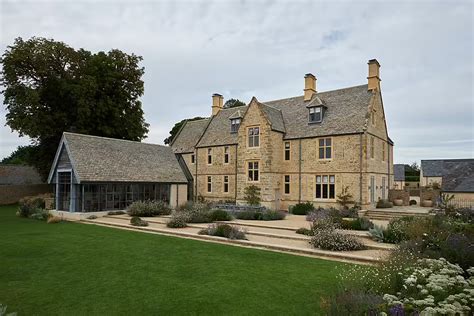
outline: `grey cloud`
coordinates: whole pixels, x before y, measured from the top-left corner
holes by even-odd
[[[318,77],[318,90],[322,91],[366,83],[367,59],[376,58],[382,63],[381,73],[384,102],[390,135],[395,142],[395,162],[410,162],[421,158],[474,157],[473,143],[458,141],[474,139],[473,80],[473,5],[470,1],[450,2],[327,2],[191,1],[127,3],[101,2],[54,2],[2,2],[0,47],[2,51],[17,37],[44,36],[63,41],[76,48],[82,47],[94,51],[118,48],[144,57],[145,79],[144,111],[151,128],[147,141],[161,143],[175,122],[186,117],[210,114],[211,93],[220,92],[227,98],[238,98],[248,102],[254,94],[261,101],[302,95],[304,73],[311,72]],[[0,131],[1,139],[0,157],[8,155],[21,141],[4,126]]]

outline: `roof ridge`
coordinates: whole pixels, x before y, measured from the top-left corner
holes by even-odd
[[[114,138],[110,137],[106,137],[94,135],[85,134],[68,132],[63,132],[63,134],[68,135],[66,134],[84,137],[95,138],[102,139],[106,139],[115,141],[119,141],[136,143],[146,145],[158,146],[160,147],[169,148],[169,146],[165,145],[151,143],[145,142],[137,141],[122,139]]]
[[[359,85],[353,86],[348,87],[330,90],[319,92],[316,93],[315,96],[326,93],[333,92],[350,89],[357,88],[369,85],[367,84],[363,84]],[[300,98],[304,96],[305,95],[300,95],[296,96],[272,100],[268,100],[260,103],[272,102],[276,102],[279,101],[292,99],[296,98]]]

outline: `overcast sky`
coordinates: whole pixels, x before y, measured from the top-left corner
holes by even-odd
[[[147,142],[162,143],[175,122],[188,117],[209,115],[211,111],[211,94],[222,93],[225,99],[238,98],[248,103],[253,95],[262,101],[302,95],[304,74],[310,72],[317,76],[318,92],[367,83],[367,60],[377,58],[381,65],[382,90],[389,135],[395,141],[395,163],[409,163],[416,160],[435,158],[474,158],[473,41],[473,1],[409,1],[397,3],[393,1],[333,2],[273,1],[196,1],[154,2],[124,1],[117,3],[109,1],[54,1],[26,2],[1,0],[0,48],[2,52],[18,37],[40,36],[62,41],[75,48],[82,48],[95,52],[117,49],[143,56],[145,93],[142,99],[146,121],[151,124]],[[0,158],[7,156],[19,145],[28,144],[28,138],[20,138],[5,125],[5,106],[0,109]]]

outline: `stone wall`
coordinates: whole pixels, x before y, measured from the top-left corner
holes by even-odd
[[[32,196],[45,193],[52,193],[53,189],[51,185],[45,184],[26,184],[24,185],[0,185],[0,205],[3,205],[16,203],[22,198],[28,196]]]
[[[388,197],[389,201],[393,203],[395,199],[401,199],[403,200],[403,204],[404,206],[408,206],[409,204],[410,196],[408,192],[404,190],[392,189],[388,191]]]
[[[421,189],[420,192],[420,203],[421,203],[425,200],[430,200],[434,203],[437,201],[440,195],[440,190],[434,190]]]

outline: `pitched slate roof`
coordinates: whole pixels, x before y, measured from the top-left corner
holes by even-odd
[[[372,97],[372,92],[368,91],[368,85],[363,85],[348,88],[318,93],[313,96],[313,101],[305,102],[302,96],[273,101],[263,102],[265,104],[275,108],[281,110],[286,131],[284,139],[290,139],[306,137],[314,137],[330,135],[357,133],[363,132],[366,122],[368,111],[369,103]],[[307,104],[314,102],[320,103],[317,98],[327,107],[322,122],[317,124],[308,124],[308,113]]]
[[[461,159],[459,160],[445,160],[443,163],[443,170],[444,174],[442,178],[442,191],[449,192],[470,192],[474,193],[474,159]]]
[[[368,85],[361,85],[342,89],[318,93],[313,96],[312,100],[305,102],[303,96],[263,102],[258,102],[262,110],[272,126],[272,129],[284,133],[284,139],[290,139],[331,135],[359,133],[364,131],[366,123],[370,101],[373,95],[368,89]],[[198,142],[197,147],[202,147],[237,144],[237,134],[230,131],[230,119],[240,115],[244,116],[248,106],[241,106],[232,108],[223,109],[212,118],[200,141]],[[326,105],[323,122],[316,124],[308,124],[308,105]],[[184,133],[178,137],[182,138]]]
[[[131,141],[64,132],[60,146],[64,143],[68,153],[76,175],[80,182],[157,182],[180,183],[187,183],[186,178],[181,168],[175,155],[170,147],[166,146]],[[52,171],[56,167],[53,163]],[[49,182],[51,181],[51,171]]]
[[[265,104],[261,104],[261,109],[271,125],[272,130],[273,130],[285,133],[285,126],[281,110],[275,108],[271,106]]]
[[[194,152],[194,148],[204,132],[206,128],[209,123],[210,119],[206,117],[206,119],[197,120],[193,121],[186,121],[181,129],[175,137],[171,145],[172,148],[175,153],[189,153]]]
[[[404,181],[405,179],[405,164],[394,164],[394,180],[397,181]]]
[[[424,177],[442,177],[443,173],[443,161],[445,160],[421,160],[421,169]]]
[[[237,133],[231,133],[231,123],[230,118],[239,110],[244,117],[247,110],[248,106],[238,106],[240,107],[226,108],[221,109],[217,115],[213,116],[208,126],[200,140],[197,145],[199,147],[218,146],[222,145],[237,144]]]

